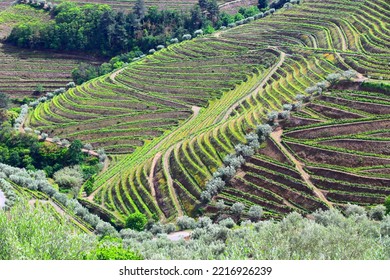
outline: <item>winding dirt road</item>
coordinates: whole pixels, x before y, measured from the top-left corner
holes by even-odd
[[[281,137],[283,133],[283,129],[279,129],[272,132],[270,136],[275,142],[279,148],[279,149],[283,151],[284,154],[288,156],[288,157],[294,164],[296,168],[300,174],[305,183],[310,187],[318,198],[327,204],[329,208],[333,208],[333,204],[327,200],[323,193],[312,183],[310,179],[310,175],[303,169],[304,165],[299,161],[295,158],[295,157],[282,143]]]
[[[278,50],[280,53],[279,62],[273,66],[271,70],[269,72],[256,87],[247,94],[233,104],[226,112],[222,118],[219,116],[215,119],[214,123],[216,123],[223,120],[227,120],[235,108],[241,103],[252,95],[256,95],[266,84],[268,81],[284,62],[285,61],[286,53],[283,52]],[[277,50],[276,48],[268,47],[272,49]]]

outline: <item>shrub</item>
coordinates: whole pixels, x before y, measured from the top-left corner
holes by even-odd
[[[150,49],[149,52],[149,54],[152,54],[156,52],[156,50],[154,49]]]
[[[65,88],[68,89],[77,87],[76,86],[76,84],[74,82],[71,82],[67,83]]]
[[[83,148],[89,151],[92,150],[93,150],[93,146],[91,144],[87,143],[88,144],[85,144]]]
[[[247,140],[247,145],[248,145],[254,149],[258,149],[260,146],[259,137],[256,133],[252,132],[250,133],[245,135],[245,139]],[[243,164],[245,162],[244,160]]]
[[[386,207],[382,205],[378,205],[369,210],[369,217],[374,220],[381,221],[379,220],[383,220],[384,217],[386,212]]]
[[[311,95],[317,92],[318,92],[318,87],[316,86],[311,86],[313,87],[309,87],[305,89],[305,91],[306,93]]]
[[[251,221],[256,222],[260,220],[263,214],[263,210],[261,206],[255,205],[254,205],[250,207],[248,211],[248,216],[250,217]]]
[[[156,47],[158,51],[159,50],[166,48],[165,47],[164,45],[159,45]]]
[[[267,118],[270,123],[275,123],[276,119],[277,121],[278,115],[279,113],[276,111],[272,111],[267,114]]]
[[[228,228],[233,228],[236,224],[233,219],[229,217],[229,218],[224,219],[218,222],[220,223],[217,223],[221,226]]]
[[[345,210],[345,213],[347,217],[351,216],[352,215],[366,215],[366,212],[364,208],[362,207],[361,206],[348,204]]]
[[[162,224],[158,222],[158,223],[153,224],[153,226],[148,230],[154,235],[156,235],[164,232],[164,229]]]
[[[194,32],[194,37],[197,37],[203,35],[203,30],[201,29],[197,30]]]
[[[283,110],[287,111],[291,111],[293,109],[293,105],[291,104],[283,104]]]
[[[272,131],[272,127],[271,126],[267,124],[262,124],[264,125],[258,125],[256,128],[256,132],[259,138],[259,140],[264,141],[270,135]]]
[[[280,112],[278,116],[279,120],[280,119],[288,120],[290,117],[290,111],[286,110],[285,110],[281,112]]]
[[[143,214],[139,212],[135,212],[135,213],[130,214],[126,220],[126,228],[128,228],[139,231],[143,231],[147,222],[147,217]]]
[[[96,227],[96,234],[100,236],[101,237],[109,236],[114,237],[119,237],[119,235],[118,233],[112,225],[108,223],[100,220]]]
[[[332,85],[333,85],[339,81],[341,77],[341,74],[337,73],[332,73],[328,75],[327,74],[326,80]]]
[[[209,217],[205,216],[207,217],[200,217],[197,222],[196,227],[201,228],[206,228],[212,224],[212,220]]]
[[[170,43],[174,44],[179,42],[180,41],[176,38],[172,38],[170,41]]]
[[[351,69],[344,71],[342,74],[343,77],[349,80],[353,79],[351,78],[356,78],[357,76],[357,72],[354,70]]]
[[[230,209],[233,214],[236,215],[241,215],[245,207],[243,203],[237,202],[233,204]]]
[[[186,216],[182,216],[177,219],[177,225],[180,229],[181,230],[190,229],[194,229],[196,227],[196,223],[194,219],[190,217]]]
[[[223,199],[219,200],[218,200],[215,205],[218,210],[221,211],[225,210],[227,206],[226,205]]]
[[[381,223],[380,227],[380,231],[382,236],[390,236],[390,215],[387,215]]]
[[[81,169],[80,166],[74,166],[70,167],[66,167],[54,173],[53,177],[55,181],[59,186],[60,188],[65,189],[72,189],[79,190],[83,182],[83,174]]]
[[[164,232],[168,234],[169,234],[176,231],[176,226],[172,223],[167,223],[169,224],[165,224],[164,227]]]
[[[183,40],[189,40],[193,37],[189,34],[184,34],[182,37]]]

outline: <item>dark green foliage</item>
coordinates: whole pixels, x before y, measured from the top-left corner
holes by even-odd
[[[90,4],[79,6],[73,3],[64,2],[53,9],[52,13],[54,20],[44,23],[33,23],[21,24],[14,27],[6,41],[22,47],[41,49],[73,50],[90,51],[106,56],[113,56],[139,47],[144,53],[158,45],[165,45],[173,37],[180,37],[184,34],[188,33],[192,34],[195,30],[209,26],[215,27],[219,24],[219,9],[216,0],[207,1],[206,14],[202,13],[199,5],[195,5],[190,11],[162,10],[152,7],[146,11],[144,0],[138,0],[132,13],[125,13],[112,10],[108,5]],[[86,72],[90,72],[88,76],[95,76],[96,69],[87,67]],[[77,76],[83,76],[83,71],[73,74]],[[79,79],[74,80],[80,83]]]
[[[386,197],[384,204],[384,205],[386,208],[386,214],[390,214],[390,196]]]
[[[9,99],[8,95],[7,95],[4,93],[0,92],[0,109],[5,109],[7,108],[9,103]]]
[[[130,214],[126,220],[126,227],[132,229],[139,231],[143,231],[147,222],[148,221],[146,216],[143,214],[139,212],[135,212],[137,213]]]
[[[264,9],[268,7],[268,0],[258,0],[258,8],[260,9]]]
[[[142,256],[133,252],[128,249],[123,248],[121,239],[109,237],[104,237],[99,243],[95,251],[91,253],[91,255],[87,257],[87,259],[106,260],[143,260]]]
[[[14,166],[31,170],[40,169],[45,171],[48,176],[52,176],[54,172],[59,170],[66,166],[80,164],[83,172],[84,179],[87,179],[99,171],[98,162],[98,158],[85,157],[81,151],[82,143],[78,140],[69,147],[69,149],[47,142],[39,141],[35,135],[18,133],[13,130],[2,128],[0,131],[0,162]]]
[[[69,147],[65,155],[66,160],[69,165],[76,165],[82,162],[84,157],[83,152],[82,154],[81,150],[83,147],[83,145],[81,141],[80,140],[76,140],[72,142],[72,143]]]

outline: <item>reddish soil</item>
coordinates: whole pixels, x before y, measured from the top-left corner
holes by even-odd
[[[346,135],[369,131],[384,129],[390,129],[390,120],[374,120],[376,121],[358,122],[345,124],[335,125],[323,126],[316,128],[311,128],[299,130],[294,131],[285,133],[285,136],[296,138],[311,139],[326,137],[331,137],[341,135]]]
[[[327,178],[331,178],[335,180],[342,181],[346,181],[353,184],[363,184],[382,187],[389,187],[390,185],[390,179],[374,178],[362,176],[360,176],[353,174],[340,171],[332,170],[324,168],[314,167],[307,167],[308,170],[318,176],[321,176]]]
[[[249,157],[251,158],[247,159],[247,163],[251,163],[257,166],[261,166],[274,171],[287,175],[300,180],[301,178],[300,174],[297,172],[291,169],[274,164],[258,158],[253,157]]]
[[[347,203],[362,204],[382,204],[384,201],[385,197],[366,196],[357,194],[334,193],[333,193],[329,193],[325,195],[329,200],[344,203],[349,202]]]
[[[267,156],[273,159],[282,163],[290,164],[290,162],[286,156],[281,152],[275,143],[271,140],[267,138],[266,143],[266,147],[263,148],[258,151],[260,155],[261,154]]]
[[[321,100],[345,106],[362,111],[373,114],[390,114],[390,106],[385,105],[375,104],[367,102],[362,102],[354,100],[349,100],[341,98],[336,97],[326,96],[322,95],[324,96],[321,96]]]
[[[315,178],[312,178],[313,183],[314,183],[320,188],[326,190],[330,190],[343,191],[352,192],[365,193],[372,194],[380,196],[386,196],[390,195],[390,185],[386,188],[377,187],[369,185],[360,185],[356,184],[352,185],[341,182],[327,181],[327,178],[323,178],[319,179]]]
[[[320,120],[308,119],[299,117],[292,115],[288,121],[284,122],[283,128],[291,128],[295,127],[304,126],[312,124],[321,122]]]
[[[384,168],[382,169],[375,169],[365,170],[361,172],[368,173],[384,174],[390,174],[390,168]]]
[[[328,150],[290,142],[287,142],[288,146],[301,158],[307,161],[315,163],[336,165],[340,166],[351,167],[373,166],[380,165],[390,164],[390,159],[386,159],[368,156],[363,156]]]
[[[386,155],[390,155],[390,141],[377,141],[365,140],[345,139],[342,139],[338,140],[330,140],[318,142],[322,145],[326,145],[341,148],[343,148],[347,150],[354,150],[363,152],[381,154]]]
[[[306,106],[326,117],[336,119],[355,119],[362,118],[362,116],[354,113],[349,112],[334,108],[318,104],[310,104]]]

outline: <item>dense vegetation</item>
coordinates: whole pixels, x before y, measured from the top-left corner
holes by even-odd
[[[81,150],[83,146],[81,142],[76,140],[68,148],[56,144],[43,141],[39,141],[36,135],[18,133],[11,129],[7,129],[3,127],[0,131],[0,162],[17,167],[25,168],[28,170],[44,170],[50,177],[55,172],[67,166],[70,166],[82,164],[85,176],[88,178],[93,174],[95,174],[98,170],[97,164],[100,162],[96,157],[87,157]]]
[[[128,229],[120,230],[120,237],[109,236],[98,238],[94,236],[74,231],[74,226],[65,218],[46,205],[37,203],[32,207],[19,202],[8,212],[0,211],[0,259],[144,259],[282,259],[331,259],[335,260],[346,259],[390,259],[390,216],[384,216],[383,209],[378,207],[367,213],[361,208],[351,205],[346,210],[346,216],[335,210],[314,212],[312,220],[305,218],[296,213],[290,214],[280,222],[270,221],[244,222],[239,226],[231,221],[223,220],[215,224],[206,216],[195,221],[190,219],[185,222],[178,220],[176,226],[172,224],[164,227],[158,224],[150,224],[148,230],[140,232]],[[166,235],[177,227],[192,228],[191,240],[170,241]]]
[[[102,55],[111,56],[132,50],[136,47],[145,52],[161,44],[165,46],[170,39],[176,37],[180,38],[187,33],[193,34],[195,30],[202,28],[209,33],[216,27],[220,26],[224,23],[219,16],[219,10],[215,0],[211,0],[201,7],[197,5],[188,12],[181,12],[174,10],[159,10],[155,7],[150,7],[147,12],[143,1],[138,1],[132,12],[127,14],[115,11],[108,5],[93,4],[78,6],[73,3],[63,3],[51,9],[51,14],[54,19],[43,24],[39,23],[22,24],[14,27],[7,41],[19,46],[39,49],[78,50],[94,51]]]

